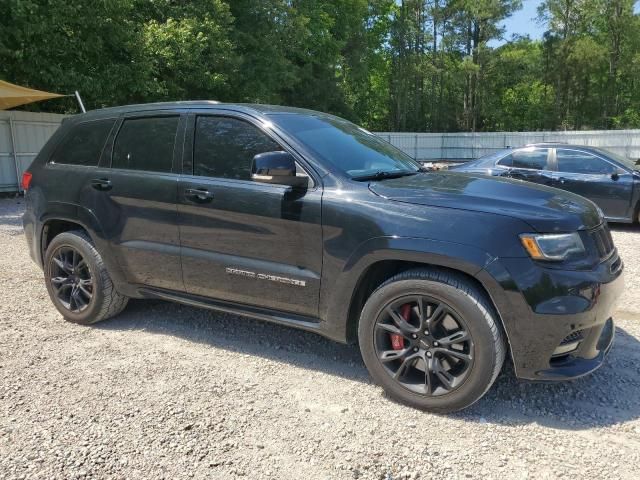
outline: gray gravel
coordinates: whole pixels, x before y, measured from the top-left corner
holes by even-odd
[[[548,385],[517,382],[507,371],[483,400],[464,413],[447,416],[426,414],[391,402],[369,379],[355,347],[336,344],[314,335],[251,320],[161,302],[133,301],[121,316],[92,328],[65,323],[49,302],[40,270],[29,260],[21,227],[21,200],[0,199],[0,478],[292,478],[396,479],[405,478],[637,478],[640,462],[640,313],[637,300],[640,230],[627,227],[617,227],[614,236],[627,266],[628,287],[618,315],[617,343],[606,365],[593,375],[571,383]]]

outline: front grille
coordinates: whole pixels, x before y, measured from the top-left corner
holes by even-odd
[[[573,332],[566,337],[560,342],[560,346],[580,341],[583,339],[583,333],[582,329],[577,331]]]
[[[612,236],[608,227],[606,224],[601,225],[601,226],[594,229],[589,232],[589,235],[593,241],[597,251],[600,258],[606,258],[612,253],[615,248]]]

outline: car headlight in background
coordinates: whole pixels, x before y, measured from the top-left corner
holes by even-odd
[[[584,246],[579,234],[575,232],[568,234],[524,234],[520,235],[521,241],[525,249],[534,260],[561,261],[574,254],[579,254],[585,252]]]

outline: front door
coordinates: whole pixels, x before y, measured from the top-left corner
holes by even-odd
[[[322,190],[309,178],[309,188],[298,192],[283,186],[251,182],[250,167],[253,156],[259,153],[284,149],[272,135],[248,117],[207,115],[194,115],[189,118],[185,154],[185,171],[179,186],[179,223],[182,251],[182,266],[186,291],[195,295],[317,317],[322,259],[321,202]]]
[[[110,139],[101,160],[100,167],[92,171],[83,190],[83,203],[95,213],[107,239],[114,255],[130,283],[167,289],[183,291],[177,218],[177,202],[178,172],[182,142],[176,142],[181,121],[180,115],[159,113],[152,117],[128,117],[121,121],[115,140]],[[184,117],[182,128],[184,132]]]
[[[600,207],[607,218],[627,218],[630,214],[633,180],[632,175],[627,173],[613,164],[595,155],[588,152],[566,148],[557,148],[556,153],[556,171],[554,175],[554,186],[572,192],[590,199]]]

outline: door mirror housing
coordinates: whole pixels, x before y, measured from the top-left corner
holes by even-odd
[[[258,182],[271,184],[284,185],[297,188],[302,188],[308,186],[308,176],[296,176],[296,165],[294,157],[290,153],[283,151],[273,151],[259,154],[254,156],[252,160],[251,171],[251,179]]]
[[[615,181],[619,180],[620,176],[619,178],[619,173],[617,172],[615,172],[611,174],[611,179]]]

